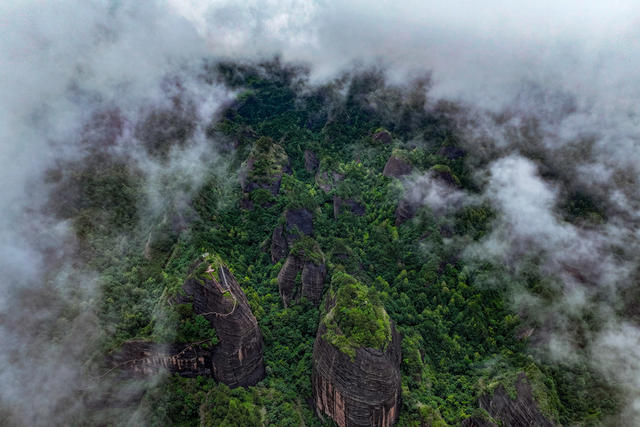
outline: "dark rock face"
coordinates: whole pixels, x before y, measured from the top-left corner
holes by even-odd
[[[285,307],[287,307],[290,301],[294,300],[298,295],[298,287],[295,279],[302,268],[302,262],[298,257],[288,256],[278,275],[277,281],[278,279],[279,292],[282,300]]]
[[[312,172],[316,170],[318,168],[319,164],[319,160],[317,156],[314,152],[309,150],[305,150],[304,154],[305,162],[305,167],[308,172]]]
[[[136,375],[150,375],[158,373],[165,369],[172,373],[187,377],[212,376],[210,349],[205,349],[200,345],[174,344],[162,345],[147,341],[132,340],[125,342],[118,353],[112,357],[111,361],[114,365],[122,368]]]
[[[384,168],[383,173],[384,176],[398,178],[408,174],[412,172],[413,168],[410,164],[392,155],[387,162]]]
[[[557,425],[548,419],[541,413],[533,396],[531,387],[527,381],[526,374],[523,372],[519,374],[515,385],[517,396],[515,400],[510,397],[504,387],[500,385],[495,389],[492,395],[483,395],[479,400],[479,406],[486,411],[497,421],[501,422],[502,425],[516,427],[527,427],[531,426],[544,427],[553,427]],[[478,426],[482,427],[487,426],[495,426],[490,421],[473,418],[464,427]]]
[[[342,352],[322,338],[327,328],[322,323],[319,328],[313,351],[313,396],[316,409],[320,416],[325,414],[335,421],[339,427],[364,426],[378,426],[385,427],[393,425],[397,419],[401,396],[401,378],[399,369],[401,360],[400,344],[401,338],[392,324],[392,339],[384,352],[376,349],[366,348],[358,348],[354,359]]]
[[[200,314],[207,318],[216,332],[219,342],[213,349],[211,356],[214,378],[232,387],[254,385],[264,377],[264,368],[262,356],[263,350],[262,336],[256,320],[249,306],[245,295],[237,281],[225,266],[219,266],[218,271],[219,282],[213,278],[206,280],[204,286],[195,279],[190,279],[183,285],[183,289],[187,296],[187,300],[192,303],[195,313]]]
[[[496,424],[490,421],[477,417],[470,417],[472,418],[465,419],[461,424],[462,427],[498,427]]]
[[[171,372],[186,376],[208,375],[232,387],[254,385],[264,377],[262,338],[256,319],[251,311],[246,298],[236,279],[225,266],[219,266],[210,274],[210,278],[191,277],[182,286],[185,296],[180,296],[174,301],[179,304],[191,302],[194,313],[204,316],[215,330],[219,341],[213,348],[206,348],[200,344],[173,344],[162,346],[147,342],[133,341],[124,344],[120,353],[112,358],[113,365],[126,369],[136,374],[149,374],[165,368]]]
[[[309,236],[313,234],[313,214],[308,210],[304,208],[285,211],[287,236],[287,240],[290,244],[295,240],[300,233]]]
[[[285,217],[285,222],[284,226],[280,225],[275,228],[272,235],[270,251],[271,255],[271,259],[274,264],[284,258],[287,254],[289,249],[296,240],[302,235],[310,236],[313,235],[313,213],[303,207],[299,209],[287,210],[284,215]]]
[[[271,246],[270,250],[272,263],[275,264],[280,260],[286,256],[288,251],[288,245],[283,233],[283,226],[279,224],[274,230],[271,241]]]
[[[372,137],[374,140],[379,141],[385,144],[390,144],[392,141],[392,137],[391,135],[388,131],[384,130],[373,134]]]
[[[310,261],[305,261],[300,257],[293,255],[289,255],[278,275],[279,292],[285,307],[291,302],[302,296],[308,299],[316,306],[320,303],[327,273],[325,264],[316,264]],[[299,284],[297,279],[299,274],[301,275]]]
[[[410,219],[414,217],[417,211],[416,205],[412,203],[406,198],[402,198],[399,202],[397,208],[395,212],[395,224],[396,226],[400,225]]]
[[[326,265],[322,264],[318,265],[312,262],[308,262],[303,265],[301,280],[302,280],[302,296],[311,301],[316,306],[320,303],[327,273]]]
[[[355,215],[362,216],[366,213],[366,209],[364,205],[360,203],[350,199],[344,200],[337,196],[334,196],[333,200],[334,216],[336,218],[338,217],[341,211],[344,206],[348,207],[349,211]]]

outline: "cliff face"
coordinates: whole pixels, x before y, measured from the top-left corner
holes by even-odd
[[[384,168],[383,173],[384,176],[398,178],[408,174],[412,172],[413,168],[409,163],[395,156],[391,156],[388,160]]]
[[[547,417],[540,411],[539,406],[533,395],[532,389],[524,372],[518,374],[515,384],[516,398],[513,399],[502,384],[498,385],[492,393],[482,395],[478,401],[479,405],[493,420],[488,417],[473,417],[464,421],[462,425],[465,427],[492,427],[500,424],[505,426],[520,427],[527,427],[531,426],[544,427],[553,427],[558,425]]]
[[[392,426],[397,419],[401,395],[401,338],[383,307],[375,291],[365,286],[349,275],[339,272],[332,277],[331,287],[325,302],[326,315],[320,323],[314,345],[312,383],[314,404],[319,417],[328,416],[341,427],[362,426]],[[353,324],[358,324],[358,333],[354,336]],[[361,327],[369,331],[371,335],[361,334]]]
[[[402,224],[408,220],[413,218],[417,211],[417,206],[410,201],[406,198],[402,198],[399,202],[397,208],[395,212],[395,225],[397,226]]]
[[[288,156],[282,147],[269,138],[264,137],[256,141],[246,162],[240,175],[241,188],[244,193],[249,193],[254,190],[262,188],[268,190],[274,196],[279,193],[283,173],[291,173]]]
[[[401,380],[399,368],[401,360],[400,336],[392,326],[392,339],[385,351],[371,348],[357,348],[353,359],[323,338],[327,328],[321,323],[314,346],[313,357],[314,362],[312,379],[314,402],[316,409],[320,415],[325,414],[335,421],[339,427],[362,426],[390,426],[394,424],[398,415],[401,393]]]
[[[245,295],[236,279],[224,265],[218,265],[214,273],[210,273],[202,282],[200,278],[194,277],[185,282],[183,289],[187,296],[183,302],[191,302],[195,313],[200,314],[207,318],[216,332],[219,342],[213,349],[211,353],[213,376],[218,380],[232,387],[252,385],[257,383],[264,375],[264,367],[262,357],[262,336],[255,318],[249,306]]]
[[[303,207],[299,209],[287,210],[284,215],[285,219],[284,225],[278,225],[273,231],[270,250],[272,262],[275,264],[286,256],[290,248],[300,236],[311,236],[313,233],[313,213]]]
[[[135,340],[125,342],[117,353],[110,359],[114,365],[126,370],[135,375],[152,375],[165,370],[173,374],[178,374],[185,377],[212,376],[212,371],[210,350],[204,348],[200,345],[175,344],[161,345],[148,341]]]
[[[287,307],[291,301],[295,300],[302,296],[308,299],[316,306],[320,303],[325,282],[326,274],[326,267],[323,262],[317,264],[298,255],[290,254],[287,259],[278,275],[278,280],[279,290],[284,306]]]
[[[245,296],[236,279],[226,267],[220,263],[210,264],[207,259],[196,266],[182,287],[184,294],[176,298],[174,302],[178,304],[191,303],[195,314],[199,314],[205,317],[216,332],[218,343],[213,347],[203,344],[178,344],[160,345],[143,341],[130,341],[125,343],[117,354],[112,357],[112,364],[135,374],[148,375],[165,369],[172,373],[193,377],[198,375],[209,376],[232,387],[254,385],[264,377],[262,338],[256,319],[252,313]]]

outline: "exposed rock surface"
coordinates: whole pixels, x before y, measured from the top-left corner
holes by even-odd
[[[305,150],[304,154],[305,162],[305,167],[308,172],[312,172],[316,170],[318,168],[319,164],[319,160],[317,156],[313,151],[309,150]]]
[[[137,375],[151,375],[166,369],[171,373],[179,374],[186,377],[211,376],[212,372],[210,349],[204,349],[199,345],[177,344],[160,345],[149,341],[133,340],[124,343],[121,348],[111,359],[112,363]]]
[[[395,224],[396,226],[400,225],[410,219],[414,217],[417,211],[417,206],[406,198],[402,198],[399,202],[397,208],[395,212]]]
[[[392,137],[390,133],[389,132],[385,130],[380,130],[382,131],[377,132],[372,135],[372,138],[377,141],[379,141],[385,144],[390,144],[392,141]]]
[[[333,196],[333,201],[334,217],[337,218],[341,211],[344,206],[348,207],[349,211],[355,215],[362,216],[366,213],[366,209],[364,205],[356,201],[349,199],[345,200],[337,196]]]
[[[272,234],[271,244],[270,251],[272,263],[275,264],[286,256],[288,251],[288,244],[283,232],[283,225],[278,225],[274,230]]]
[[[243,193],[249,193],[257,189],[266,189],[274,196],[279,193],[283,173],[291,173],[291,169],[289,165],[289,159],[284,149],[269,138],[263,138],[256,141],[246,162],[240,174],[240,182]]]
[[[278,225],[274,230],[272,234],[271,245],[270,250],[272,262],[275,264],[286,256],[290,248],[297,239],[302,236],[309,236],[313,235],[313,216],[312,212],[304,208],[288,210],[284,213],[285,222],[284,225]]]
[[[200,344],[173,344],[162,346],[148,342],[130,341],[124,344],[121,351],[111,359],[114,365],[138,374],[148,374],[163,369],[186,376],[210,375],[231,387],[254,385],[264,376],[262,335],[246,298],[236,279],[222,263],[209,264],[207,259],[196,266],[182,288],[184,295],[176,298],[175,303],[191,303],[194,313],[204,316],[216,332],[218,343],[212,347],[205,347]]]
[[[411,173],[413,169],[412,165],[405,161],[397,157],[392,155],[388,160],[384,167],[383,174],[384,176],[398,178]]]
[[[287,210],[285,213],[287,237],[287,241],[291,243],[301,234],[309,236],[313,234],[313,214],[305,208],[299,208],[301,209]]]
[[[385,351],[369,348],[357,348],[354,360],[321,337],[326,333],[326,326],[321,323],[314,346],[313,357],[313,391],[315,407],[320,415],[326,414],[340,427],[363,426],[392,426],[397,418],[400,405],[401,389],[401,380],[399,368],[401,360],[400,345],[400,336],[392,326],[392,339]]]
[[[331,288],[325,299],[325,317],[321,320],[314,345],[312,383],[314,404],[319,417],[329,416],[339,427],[364,426],[392,426],[397,419],[401,396],[401,338],[373,290],[361,284],[351,276],[338,272],[332,277]],[[379,328],[368,337],[350,335],[349,326],[354,319],[343,321],[349,318],[351,312],[359,312],[356,317],[368,327]],[[386,337],[380,341],[380,334],[383,330]]]
[[[327,272],[324,263],[317,264],[310,260],[305,260],[302,256],[295,254],[291,254],[287,258],[283,266],[278,275],[278,279],[279,291],[285,307],[292,301],[298,299],[301,295],[317,306],[321,300]],[[298,274],[300,280],[298,281]]]
[[[518,376],[515,386],[517,395],[515,400],[510,397],[503,385],[498,385],[495,389],[492,394],[486,394],[480,397],[479,402],[479,406],[484,410],[497,422],[505,426],[518,427],[527,427],[531,426],[542,427],[553,427],[557,425],[542,414],[533,396],[531,387],[527,381],[527,375],[522,371]],[[488,419],[481,417],[473,417],[464,421],[462,425],[465,427],[490,427],[497,426],[497,424]]]

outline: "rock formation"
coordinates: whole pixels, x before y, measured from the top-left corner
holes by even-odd
[[[173,302],[177,304],[191,304],[194,313],[204,316],[216,332],[218,342],[213,346],[203,343],[158,345],[150,342],[138,341],[129,341],[123,345],[121,351],[112,358],[113,365],[137,374],[150,374],[162,369],[185,376],[212,375],[215,379],[232,387],[254,385],[264,377],[262,338],[256,319],[252,313],[245,295],[237,281],[225,265],[216,257],[207,256],[196,265],[182,287],[183,295],[176,297]]]
[[[499,384],[491,393],[482,394],[478,402],[485,415],[481,416],[473,416],[462,423],[463,427],[496,427],[500,425],[516,427],[527,427],[531,426],[548,427],[553,427],[559,424],[554,422],[547,416],[541,412],[539,405],[534,396],[528,377],[524,372],[520,372],[514,385],[516,394],[515,399],[511,397],[503,385]]]
[[[287,210],[284,214],[284,224],[278,225],[274,230],[272,234],[271,245],[270,250],[272,262],[275,264],[286,256],[289,250],[298,238],[302,236],[309,236],[313,235],[313,216],[312,212],[305,208]]]
[[[176,344],[161,345],[149,341],[137,340],[124,342],[119,351],[110,359],[113,364],[126,370],[135,375],[151,375],[165,370],[185,377],[212,376],[212,371],[210,350],[204,348],[200,345]]]
[[[324,256],[321,252],[316,242],[308,238],[302,240],[294,246],[278,275],[279,292],[285,307],[291,302],[302,296],[306,298],[316,306],[320,303],[325,282],[327,270],[324,261]]]
[[[305,162],[305,168],[308,172],[312,172],[316,170],[318,168],[319,164],[319,160],[317,156],[313,151],[309,150],[305,150],[304,154]]]
[[[341,211],[344,206],[348,207],[349,211],[354,214],[362,217],[365,213],[366,209],[364,205],[354,200],[350,199],[345,200],[337,196],[333,196],[333,203],[334,217],[337,218]]]
[[[385,144],[390,144],[392,141],[392,137],[390,133],[386,130],[382,129],[373,134],[372,137],[375,141],[379,141]]]
[[[414,217],[417,211],[417,205],[413,203],[407,198],[403,197],[399,202],[395,212],[395,225],[397,226],[402,224],[408,220]]]
[[[291,173],[288,156],[282,147],[269,138],[263,137],[256,141],[246,162],[240,175],[240,180],[242,191],[247,194],[257,189],[266,189],[274,196],[279,193],[283,173]]]
[[[388,159],[383,171],[383,175],[388,177],[399,178],[403,176],[411,173],[413,169],[412,165],[406,161],[393,155]]]
[[[316,410],[320,417],[329,416],[339,427],[364,426],[392,426],[397,419],[401,395],[401,378],[399,369],[401,360],[401,339],[392,322],[367,288],[354,281],[350,276],[342,274],[347,280],[345,287],[346,295],[339,295],[343,291],[338,289],[337,296],[333,291],[335,283],[335,274],[332,283],[332,290],[328,293],[325,304],[327,312],[318,330],[313,353],[313,397]],[[348,303],[352,307],[376,308],[376,316],[384,316],[385,337],[383,342],[359,343],[353,341],[348,332],[340,329],[334,322],[340,322],[337,306],[341,306]],[[376,318],[370,319],[375,322]]]

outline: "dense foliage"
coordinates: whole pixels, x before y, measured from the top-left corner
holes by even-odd
[[[278,295],[277,276],[283,262],[273,265],[268,252],[271,235],[286,209],[304,207],[313,211],[313,238],[302,238],[292,249],[315,262],[327,262],[337,303],[326,324],[336,337],[347,337],[347,350],[357,345],[384,348],[390,337],[389,323],[392,318],[402,336],[403,405],[399,425],[455,425],[477,412],[477,395],[496,381],[509,382],[488,368],[499,364],[514,372],[533,372],[537,390],[550,390],[543,407],[565,424],[598,419],[615,408],[615,400],[590,397],[586,391],[599,384],[596,376],[584,369],[570,371],[531,357],[526,351],[526,338],[519,338],[520,317],[510,310],[505,292],[514,276],[499,265],[466,265],[460,256],[464,244],[481,239],[490,229],[495,213],[485,204],[471,205],[446,216],[421,206],[413,220],[396,225],[395,211],[403,190],[397,180],[381,175],[385,163],[392,154],[412,163],[418,172],[429,173],[471,193],[479,191],[466,162],[455,126],[440,108],[425,109],[425,80],[406,87],[388,86],[382,73],[374,70],[348,76],[323,86],[308,85],[304,70],[274,61],[260,65],[220,64],[214,73],[223,83],[239,91],[236,102],[226,108],[207,130],[211,141],[233,140],[237,148],[225,156],[227,171],[213,170],[193,192],[185,213],[169,209],[153,218],[155,233],[135,224],[139,213],[141,178],[135,169],[122,166],[121,159],[106,160],[95,176],[88,176],[81,163],[69,166],[81,170],[61,183],[64,192],[82,188],[82,203],[60,214],[73,219],[78,234],[94,252],[90,262],[102,272],[101,318],[108,333],[104,347],[112,348],[129,338],[154,337],[163,341],[192,342],[216,337],[208,334],[202,316],[193,316],[188,306],[174,307],[168,303],[204,251],[218,254],[240,282],[265,338],[266,378],[256,387],[232,390],[206,379],[171,378],[149,390],[142,403],[155,425],[318,425],[310,405],[312,350],[321,311],[304,300],[285,309]],[[253,188],[243,196],[237,176],[247,158],[254,167],[246,178],[270,184],[275,175],[284,173],[280,192],[275,196],[263,188]],[[577,194],[569,204],[569,215],[595,215],[594,203]],[[347,208],[334,210],[335,197],[364,206],[363,216]],[[305,168],[305,150],[310,150],[321,160],[318,171]],[[394,137],[388,145],[371,137],[382,126]],[[187,227],[171,227],[171,218],[178,215],[189,218]],[[252,209],[241,208],[241,199],[247,195],[253,203]],[[144,247],[150,240],[154,250],[145,254]],[[125,247],[113,245],[127,235]],[[292,171],[286,174],[286,158]],[[576,380],[584,386],[576,391]]]

